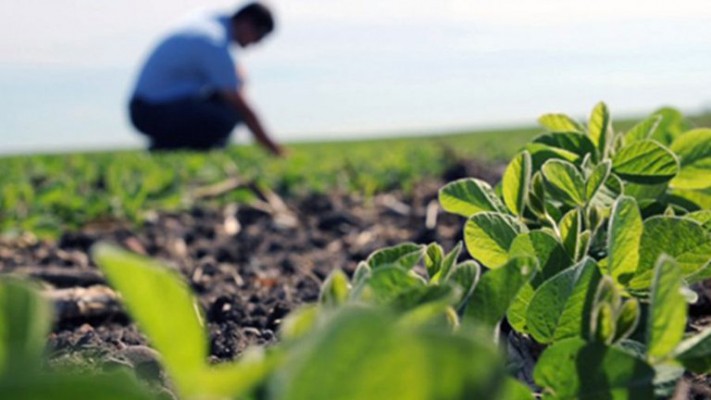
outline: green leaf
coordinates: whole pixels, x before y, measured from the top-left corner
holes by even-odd
[[[573,132],[582,134],[586,130],[578,123],[566,115],[553,113],[551,114],[545,114],[538,119],[539,123],[545,128],[551,132],[559,132],[564,133]]]
[[[550,234],[543,231],[532,231],[528,233],[518,235],[511,244],[509,252],[510,257],[527,256],[533,257],[538,260],[539,272],[533,280],[534,287],[552,277],[561,271],[569,267],[573,264],[572,260],[566,252],[562,245]]]
[[[268,358],[262,348],[248,348],[240,357],[237,362],[217,364],[204,369],[200,377],[198,392],[193,398],[243,398],[242,394],[247,393],[256,386],[263,384],[268,377],[275,369],[279,360],[274,357]]]
[[[509,324],[518,332],[527,334],[528,332],[526,316],[527,310],[535,293],[535,289],[529,280],[529,283],[524,284],[515,297],[508,310],[507,309],[506,317]]]
[[[347,276],[339,269],[334,269],[324,282],[320,291],[319,301],[322,305],[332,307],[340,306],[346,302],[349,296],[350,286]]]
[[[40,369],[47,338],[52,321],[52,312],[49,304],[32,285],[14,278],[4,277],[0,280],[0,378],[4,375],[13,376],[33,373]]]
[[[615,313],[611,305],[607,303],[600,303],[596,305],[592,314],[593,318],[592,332],[596,341],[602,343],[609,345],[612,344],[616,334],[616,323],[614,313]]]
[[[707,189],[695,190],[691,190],[671,189],[668,194],[670,195],[668,198],[670,202],[681,205],[688,210],[711,209],[711,188],[705,188]]]
[[[590,248],[591,236],[591,231],[587,230],[579,234],[578,241],[576,247],[576,253],[573,259],[576,260],[581,260],[584,256],[588,254]]]
[[[590,202],[592,204],[603,209],[612,207],[612,206],[618,197],[623,194],[625,186],[621,179],[614,174],[611,173],[605,181],[603,185],[599,187],[599,189]]]
[[[431,282],[436,283],[448,279],[461,253],[463,246],[462,242],[458,242],[454,248],[446,255],[442,261],[442,264],[440,269],[436,275],[432,277]]]
[[[644,208],[643,204],[648,204],[651,202],[656,202],[660,199],[663,198],[668,188],[668,184],[664,183],[653,185],[632,183],[628,182],[624,188],[625,195],[635,198],[640,206],[640,208]]]
[[[557,341],[569,337],[585,337],[590,331],[590,315],[592,315],[597,289],[600,281],[602,277],[598,266],[592,258],[585,258],[574,267],[577,270],[572,290],[558,319],[553,339]]]
[[[682,293],[682,273],[674,260],[663,255],[657,263],[655,270],[650,299],[649,313],[646,330],[648,350],[648,356],[653,360],[662,359],[670,354],[683,338],[687,316],[687,307],[685,299]]]
[[[458,309],[467,303],[473,292],[480,278],[481,270],[480,266],[475,262],[471,260],[466,261],[457,265],[448,279],[449,282],[452,282],[462,289],[461,299],[457,305]]]
[[[465,321],[479,323],[492,328],[498,324],[505,314],[520,290],[531,278],[536,270],[536,260],[529,257],[513,257],[502,267],[494,270],[490,270],[482,275],[465,312]]]
[[[444,255],[444,251],[440,245],[436,243],[432,243],[427,246],[425,253],[425,265],[429,278],[431,279],[439,272],[441,268]]]
[[[568,336],[579,335],[583,332],[583,313],[585,308],[589,310],[592,306],[595,286],[591,285],[597,271],[597,267],[592,260],[586,258],[586,261],[563,271],[541,284],[536,291],[528,306],[526,315],[527,329],[537,342],[545,344]]]
[[[661,117],[660,123],[652,133],[650,138],[656,140],[664,145],[668,145],[672,143],[674,139],[686,131],[690,129],[690,125],[679,111],[673,108],[666,107],[656,111],[653,115]]]
[[[636,141],[648,139],[656,130],[662,120],[662,116],[658,115],[653,115],[638,123],[625,133],[624,139],[626,143],[630,143]]]
[[[579,162],[580,156],[572,152],[540,143],[529,143],[523,148],[531,154],[532,166],[532,171],[538,171],[545,162],[552,159],[556,159],[571,162]]]
[[[588,126],[588,133],[602,160],[608,152],[608,148],[612,139],[612,135],[610,123],[610,117],[608,109],[605,103],[600,102],[596,106],[591,114]]]
[[[711,258],[711,235],[697,222],[686,218],[678,217],[655,216],[644,221],[644,229],[640,246],[640,253],[639,265],[633,278],[628,284],[629,288],[636,291],[645,291],[649,289],[652,281],[653,270],[660,255],[667,254],[675,259],[683,276],[691,276],[705,266]]]
[[[672,144],[670,149],[679,157],[681,167],[678,175],[670,182],[670,186],[679,189],[703,189],[711,186],[711,129],[696,129],[683,134],[677,138]]]
[[[595,152],[595,146],[586,135],[579,133],[571,132],[559,133],[547,133],[539,136],[533,139],[532,143],[540,143],[555,148],[564,150],[575,154],[580,158]]]
[[[388,304],[392,309],[404,312],[413,310],[422,306],[432,309],[435,312],[427,312],[428,316],[442,313],[447,308],[456,303],[460,298],[461,291],[458,288],[451,285],[431,285],[416,287],[402,292]]]
[[[510,211],[516,215],[522,215],[528,192],[531,178],[531,156],[527,151],[523,151],[516,156],[508,165],[502,177],[503,196],[504,202]]]
[[[673,153],[669,150],[655,141],[649,140],[643,140],[634,142],[624,147],[613,157],[612,163],[612,171],[625,180],[636,183],[647,184],[656,184],[670,181],[679,172],[679,167],[677,159]]]
[[[504,400],[534,400],[535,398],[529,387],[517,380],[509,377],[507,377],[504,383],[504,387],[502,392],[497,397],[497,399]]]
[[[528,207],[537,217],[541,218],[545,218],[546,214],[545,203],[545,191],[544,184],[542,176],[540,172],[536,172],[533,176],[531,182],[531,190],[528,196]]]
[[[425,247],[421,245],[413,243],[404,243],[381,249],[376,251],[369,256],[366,262],[374,270],[383,266],[397,265],[407,269],[411,269],[421,260],[424,255],[424,251]]]
[[[282,400],[297,399],[323,400],[340,399],[344,400],[368,399],[379,400],[403,398],[415,400],[464,398],[473,396],[479,398],[491,398],[501,386],[505,373],[495,345],[474,335],[464,335],[398,324],[395,316],[381,310],[358,307],[347,307],[322,322],[318,330],[298,341],[289,343],[282,365],[267,384],[265,398]]]
[[[362,261],[358,263],[358,264],[353,274],[352,283],[352,287],[358,287],[365,283],[369,279],[372,274],[372,269],[366,262]]]
[[[549,160],[543,165],[541,170],[548,190],[555,199],[571,206],[584,206],[586,202],[585,195],[585,185],[584,180],[581,174],[574,165],[568,162],[559,160]]]
[[[615,336],[612,342],[617,342],[627,338],[634,332],[639,322],[641,313],[639,303],[637,299],[633,298],[626,301],[618,311],[615,326]]]
[[[534,378],[536,383],[543,388],[544,398],[567,399],[653,399],[653,381],[655,372],[648,364],[624,351],[598,343],[588,343],[578,338],[570,338],[556,343],[543,352],[534,370]]]
[[[504,214],[492,212],[481,212],[469,218],[464,227],[464,237],[466,246],[470,254],[484,265],[490,268],[496,268],[504,264],[508,259],[508,251],[511,244],[518,234],[526,231],[526,227],[512,216]]]
[[[681,342],[674,352],[674,356],[676,360],[682,363],[684,367],[696,373],[701,374],[709,373],[711,370],[711,328],[708,328],[703,331]]]
[[[614,282],[611,277],[606,275],[601,278],[596,290],[592,311],[590,318],[590,332],[586,333],[590,340],[595,340],[602,343],[611,344],[615,336],[616,324],[616,312],[622,305],[622,301],[619,289]]]
[[[284,318],[279,328],[279,335],[284,340],[293,340],[307,335],[315,325],[319,317],[320,309],[316,304],[308,304],[302,306],[291,312]]]
[[[61,400],[90,399],[95,400],[153,400],[157,398],[127,374],[120,373],[103,375],[96,375],[57,373],[34,376],[17,376],[12,379],[0,379],[0,396],[4,399],[40,400],[44,399]]]
[[[446,185],[439,190],[439,200],[442,207],[447,212],[467,217],[483,211],[493,211],[504,212],[506,208],[488,183],[475,178],[467,178],[451,182]]]
[[[565,214],[559,224],[558,228],[563,246],[571,259],[575,258],[578,252],[577,247],[579,243],[578,238],[581,233],[582,219],[579,209],[574,209]]]
[[[98,244],[92,248],[92,256],[112,285],[121,293],[124,304],[139,327],[148,337],[152,345],[161,353],[167,370],[183,395],[188,396],[196,391],[195,382],[207,360],[208,341],[202,326],[196,303],[187,286],[177,273],[154,261],[127,252],[106,244]]]
[[[382,266],[372,271],[372,274],[362,287],[354,289],[351,293],[351,298],[368,302],[373,304],[386,305],[393,301],[399,296],[408,291],[426,286],[425,281],[414,273],[398,265],[391,265],[387,266]]]
[[[598,192],[608,178],[611,170],[611,164],[610,160],[605,160],[594,168],[591,174],[587,179],[585,183],[585,196],[588,201],[592,200]]]
[[[608,250],[608,271],[615,281],[622,282],[629,280],[637,269],[640,257],[640,243],[642,238],[643,228],[642,218],[638,206],[633,198],[626,196],[621,196],[614,204],[608,227],[607,252]]]
[[[689,219],[699,222],[702,226],[707,232],[711,233],[711,210],[701,210],[686,214],[684,218]]]

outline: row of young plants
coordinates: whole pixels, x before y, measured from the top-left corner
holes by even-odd
[[[315,192],[348,191],[367,195],[395,187],[407,189],[424,176],[438,176],[449,166],[444,160],[455,161],[443,150],[452,147],[466,148],[460,143],[491,146],[490,158],[506,159],[530,138],[535,130],[506,131],[512,140],[506,143],[493,142],[499,132],[482,132],[445,138],[408,138],[371,141],[291,144],[289,159],[275,159],[253,146],[233,146],[220,152],[176,152],[151,154],[144,151],[129,151],[0,157],[0,234],[15,234],[29,232],[44,238],[56,238],[66,230],[75,230],[97,221],[116,220],[140,225],[154,211],[189,210],[193,206],[249,203],[260,196],[247,185],[265,186],[284,196],[303,195]],[[204,189],[232,186],[237,180],[245,186],[236,190],[218,190],[217,195],[203,196]]]
[[[208,344],[202,316],[188,288],[176,273],[157,263],[107,245],[95,247],[93,257],[114,287],[122,294],[127,310],[160,354],[177,396],[187,399],[437,399],[472,398],[529,399],[539,395],[553,399],[586,398],[644,399],[670,396],[685,371],[704,374],[711,371],[711,327],[697,333],[688,328],[688,304],[698,300],[692,286],[711,277],[711,129],[687,129],[678,113],[666,108],[624,133],[613,132],[605,104],[597,105],[586,127],[563,115],[549,114],[539,120],[548,132],[535,139],[511,161],[496,189],[475,178],[454,181],[440,190],[440,203],[445,210],[465,217],[464,242],[446,252],[440,245],[406,243],[378,251],[359,264],[351,277],[336,269],[323,284],[319,303],[298,308],[281,323],[280,343],[270,348],[248,350],[237,362],[214,365],[207,364]],[[62,376],[40,372],[42,345],[48,328],[47,307],[33,290],[16,281],[5,281],[0,285],[0,393],[19,398],[76,398],[77,392],[93,398],[153,398],[126,374],[98,377]],[[531,365],[517,364],[503,349],[511,336],[527,337],[544,349],[533,369],[533,383],[516,380]]]

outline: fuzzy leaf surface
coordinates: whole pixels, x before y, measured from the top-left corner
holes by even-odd
[[[652,359],[660,359],[670,354],[683,338],[687,316],[687,304],[682,292],[682,274],[674,260],[663,255],[658,262],[655,269],[650,300],[649,315],[647,319],[647,327],[646,331],[648,351],[648,356]]]
[[[585,182],[582,175],[573,164],[560,160],[549,160],[543,165],[541,170],[548,190],[550,191],[554,198],[570,206],[581,206],[586,204]]]
[[[490,212],[481,212],[471,217],[466,223],[464,229],[464,237],[466,246],[470,254],[486,266],[490,268],[496,268],[502,265],[508,261],[508,251],[514,239],[522,232],[526,231],[526,227],[512,216],[500,213]]]
[[[504,202],[510,211],[516,215],[522,215],[528,192],[531,178],[531,155],[526,151],[520,153],[510,162],[505,171],[502,180],[503,190],[502,190]]]
[[[468,218],[479,212],[488,211],[494,211],[501,212],[505,211],[505,207],[489,184],[481,180],[473,178],[465,178],[447,184],[439,190],[439,201],[443,209],[447,212],[463,216]]]

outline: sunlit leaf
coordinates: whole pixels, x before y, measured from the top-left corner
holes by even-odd
[[[611,170],[611,163],[609,160],[605,160],[594,168],[591,174],[587,179],[585,183],[585,192],[587,201],[592,200],[598,191],[608,178]]]
[[[149,338],[150,342],[162,355],[166,368],[183,394],[195,393],[194,381],[200,373],[207,360],[208,344],[195,301],[188,287],[177,273],[154,261],[105,244],[99,244],[92,249],[93,257],[110,282],[122,295],[123,301],[129,312],[140,328]]]
[[[605,156],[608,152],[608,148],[612,139],[612,135],[610,123],[610,117],[608,109],[605,103],[600,102],[595,107],[590,117],[588,128],[588,133],[601,158]]]
[[[564,133],[569,132],[584,133],[584,127],[574,120],[566,115],[562,114],[546,114],[539,117],[538,122],[544,127],[551,132],[560,132]]]
[[[350,285],[347,276],[339,269],[334,269],[324,282],[321,287],[319,299],[320,303],[324,305],[333,307],[341,305],[345,303],[349,297]]]
[[[607,247],[608,255],[608,271],[615,281],[628,280],[637,269],[640,257],[640,243],[642,239],[643,229],[643,224],[641,215],[636,203],[632,198],[626,196],[622,196],[615,202],[609,222]]]
[[[633,278],[627,285],[631,288],[638,291],[648,290],[652,282],[653,270],[660,255],[666,254],[674,258],[683,276],[691,276],[705,266],[711,258],[711,235],[696,221],[680,217],[655,216],[644,221],[644,228],[640,245],[640,255],[638,268]]]
[[[531,176],[531,158],[529,152],[525,151],[518,154],[509,164],[506,169],[502,178],[503,191],[503,198],[506,205],[511,212],[516,215],[522,215],[528,192]]]
[[[466,246],[470,254],[484,265],[490,268],[496,268],[504,264],[508,259],[508,251],[511,244],[517,235],[525,231],[526,227],[512,216],[499,213],[487,212],[482,212],[471,217],[466,223],[464,229],[464,237]]]
[[[648,356],[652,359],[659,359],[669,355],[683,338],[687,315],[687,307],[685,299],[681,292],[682,286],[682,273],[674,260],[663,255],[656,264],[650,299],[649,315],[647,319],[647,328],[646,332],[648,351]]]
[[[556,199],[571,206],[580,206],[585,205],[586,201],[585,188],[585,183],[581,174],[573,164],[559,160],[549,160],[543,165],[541,170],[546,184],[546,187]]]
[[[4,375],[12,376],[32,373],[40,369],[41,362],[52,320],[52,314],[50,306],[46,300],[41,297],[38,290],[28,283],[15,278],[3,277],[0,281],[0,377]]]
[[[466,178],[449,183],[440,189],[439,194],[439,200],[442,207],[445,211],[467,217],[483,211],[497,211],[501,212],[505,211],[505,206],[497,196],[489,184],[481,180],[470,178]]]
[[[630,143],[634,141],[643,140],[648,139],[656,130],[662,119],[662,116],[658,115],[653,115],[649,117],[633,126],[630,130],[625,133],[624,139],[626,143]]]
[[[424,255],[425,246],[413,243],[403,243],[394,246],[381,249],[376,251],[369,256],[366,262],[374,270],[382,266],[397,265],[406,269],[410,269],[421,260]]]

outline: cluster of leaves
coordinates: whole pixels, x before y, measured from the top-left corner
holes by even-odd
[[[711,369],[711,328],[686,338],[687,302],[695,302],[695,294],[688,287],[711,276],[711,129],[688,130],[679,112],[669,109],[661,110],[624,133],[613,131],[606,106],[601,103],[594,109],[586,128],[563,114],[544,115],[539,121],[549,132],[538,137],[513,159],[496,189],[474,178],[452,182],[440,190],[440,202],[445,210],[467,217],[463,233],[468,252],[491,271],[482,276],[496,274],[509,275],[502,304],[508,324],[516,331],[549,346],[535,368],[535,380],[552,399],[592,396],[651,396],[654,390],[664,395],[686,369],[702,373]],[[509,268],[510,260],[528,256],[536,260],[535,273],[528,278]],[[472,303],[464,315],[481,313]]]

